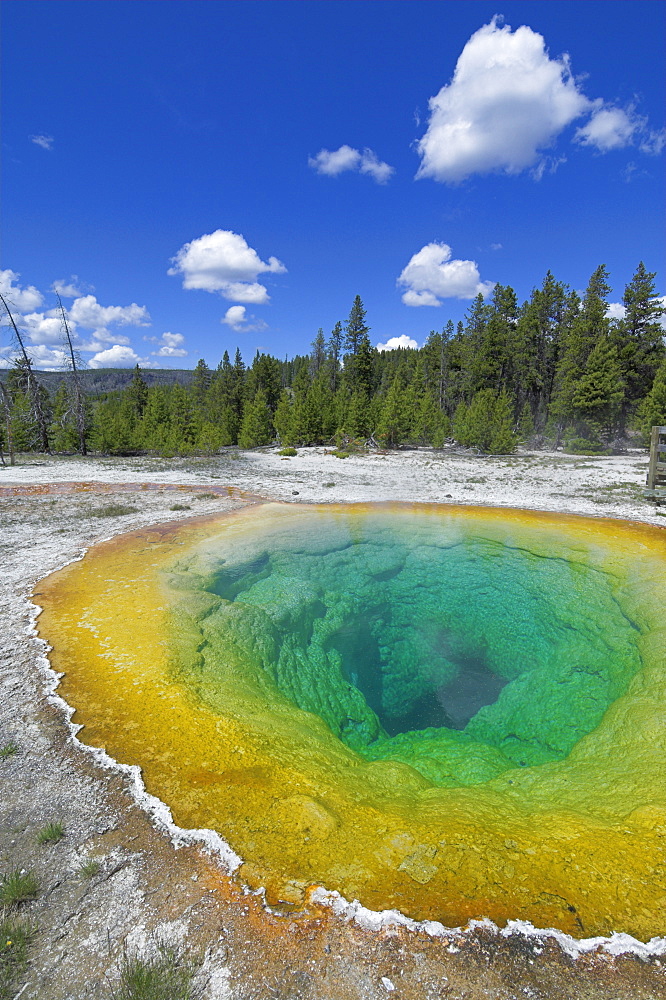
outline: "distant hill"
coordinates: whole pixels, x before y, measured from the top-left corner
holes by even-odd
[[[105,368],[101,369],[85,369],[78,372],[85,391],[91,395],[96,395],[125,388],[132,380],[135,369],[117,368]],[[192,383],[194,370],[184,369],[141,369],[141,374],[148,386],[179,384],[186,387]],[[38,380],[51,394],[55,393],[61,381],[68,378],[69,371],[40,371],[35,369],[34,372]],[[5,370],[0,372],[0,380],[4,381],[9,373]]]

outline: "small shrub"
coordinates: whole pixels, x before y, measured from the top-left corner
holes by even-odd
[[[91,517],[97,517],[101,518],[125,516],[134,513],[138,513],[138,508],[132,506],[117,504],[110,504],[103,507],[92,510],[89,513]]]
[[[41,845],[60,842],[64,835],[64,830],[63,825],[59,822],[54,822],[48,824],[39,831],[37,835],[37,843]]]
[[[30,871],[16,869],[9,873],[3,874],[0,883],[0,906],[14,906],[33,898],[38,894],[39,884],[34,874]]]
[[[19,753],[18,746],[12,742],[11,742],[0,748],[0,760],[6,760]]]
[[[207,492],[205,493],[201,493],[195,495],[194,499],[200,500],[213,499],[217,499],[217,494],[212,492]]]
[[[31,923],[8,914],[0,914],[0,1000],[14,998],[17,981],[26,968],[28,960],[28,948],[36,932],[35,926]]]
[[[569,440],[565,444],[565,452],[578,455],[587,455],[591,456],[600,455],[609,455],[613,453],[600,442],[578,437]]]
[[[120,967],[120,980],[117,989],[113,991],[113,1000],[194,1000],[202,994],[194,988],[193,981],[197,968],[194,962],[183,957],[175,948],[160,943],[156,956],[146,959],[124,952]]]
[[[176,503],[168,508],[172,511],[180,511],[189,510],[192,508],[188,505]]]
[[[101,864],[100,861],[94,858],[89,858],[81,863],[78,869],[78,873],[81,878],[89,879],[98,874],[101,868]]]
[[[278,455],[286,457],[292,457],[297,456],[298,453],[296,449],[292,447],[286,447],[278,450]]]
[[[335,486],[337,484],[334,482],[326,482],[321,485],[325,488],[330,488]]]
[[[350,456],[350,452],[341,450],[335,450],[330,453],[340,459],[345,459]]]

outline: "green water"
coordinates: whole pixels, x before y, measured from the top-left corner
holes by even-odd
[[[532,766],[564,758],[578,740],[597,726],[608,706],[622,694],[641,664],[635,641],[638,632],[615,599],[619,581],[582,560],[547,555],[475,535],[443,538],[441,529],[423,522],[406,531],[404,518],[392,527],[386,516],[364,523],[362,534],[336,522],[327,541],[326,530],[288,532],[265,546],[219,558],[210,553],[211,573],[196,578],[201,586],[222,599],[206,620],[203,655],[208,682],[199,688],[202,697],[209,699],[216,672],[222,673],[231,655],[252,667],[301,709],[317,714],[344,743],[369,760],[393,758],[409,764],[432,782],[446,786],[478,784],[516,766]]]

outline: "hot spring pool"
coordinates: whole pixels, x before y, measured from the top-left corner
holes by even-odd
[[[105,748],[117,761],[141,765],[147,790],[169,804],[179,826],[216,829],[244,860],[239,877],[253,888],[265,886],[269,900],[299,904],[309,886],[322,885],[375,909],[396,908],[417,919],[432,918],[454,926],[474,917],[521,918],[583,937],[623,930],[643,938],[666,932],[666,662],[666,545],[662,530],[642,525],[517,511],[414,505],[317,506],[264,504],[229,515],[149,529],[108,541],[38,586],[39,632],[52,646],[51,663],[65,674],[60,693],[75,708],[83,742]]]

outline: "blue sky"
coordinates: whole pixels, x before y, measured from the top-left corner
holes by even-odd
[[[248,361],[258,348],[281,357],[307,352],[316,333],[346,319],[356,293],[364,300],[373,343],[424,342],[430,330],[464,317],[473,295],[510,283],[524,300],[547,272],[580,290],[599,263],[608,266],[616,304],[640,259],[657,274],[658,292],[664,293],[664,4],[655,0],[487,3],[482,0],[192,0],[4,1],[2,24],[4,76],[2,288],[14,307],[38,367],[60,367],[62,347],[53,287],[59,287],[81,355],[92,367],[143,364],[156,367],[192,367],[201,356],[212,366],[238,345]],[[12,355],[9,331],[3,322],[0,365]]]

